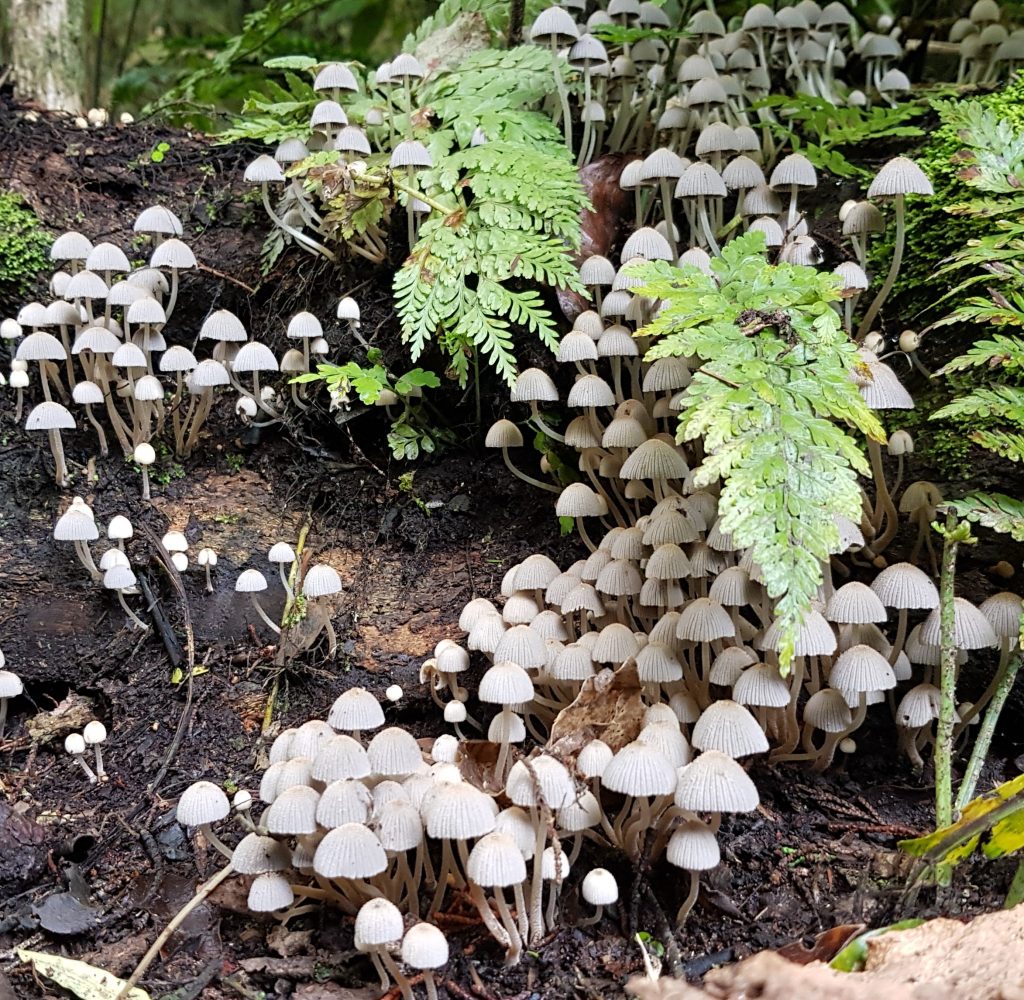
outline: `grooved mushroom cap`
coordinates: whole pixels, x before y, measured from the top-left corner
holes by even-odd
[[[183,231],[181,221],[173,211],[161,205],[154,205],[146,208],[138,215],[133,225],[133,231],[140,233],[181,237]]]
[[[757,789],[743,768],[730,757],[716,750],[707,750],[701,754],[690,764],[680,769],[675,794],[675,804],[680,808],[698,812],[748,812],[754,810],[760,802]]]
[[[247,907],[253,913],[271,912],[289,907],[294,901],[294,894],[288,879],[275,871],[259,875],[255,878],[250,888],[247,899]]]
[[[251,340],[240,348],[232,363],[232,368],[236,373],[266,371],[278,371],[279,367],[277,359],[271,350],[264,344]]]
[[[757,663],[757,657],[752,651],[742,646],[731,646],[725,648],[713,661],[709,675],[710,683],[724,687],[732,688],[735,683],[746,668]]]
[[[716,868],[721,859],[720,850],[714,833],[703,823],[698,820],[692,820],[681,825],[673,832],[666,849],[666,859],[671,865],[691,871],[704,871]]]
[[[612,873],[603,868],[595,868],[588,872],[584,877],[582,884],[581,893],[585,901],[592,906],[608,906],[616,903],[619,897],[617,881]]]
[[[507,419],[499,419],[489,428],[485,438],[485,448],[515,448],[522,447],[524,443],[523,435],[517,426]],[[590,344],[589,338],[586,338]]]
[[[246,166],[243,176],[244,182],[257,184],[284,182],[286,178],[280,165],[274,157],[263,153]]]
[[[308,598],[317,598],[341,592],[342,584],[337,571],[332,567],[326,564],[316,564],[307,571],[303,581],[302,593]]]
[[[352,778],[334,780],[326,786],[318,801],[316,811],[316,820],[319,825],[329,829],[334,829],[349,823],[366,824],[369,820],[373,805],[372,795],[367,787],[359,780]]]
[[[906,157],[898,156],[884,164],[872,182],[867,193],[868,198],[894,197],[909,194],[916,194],[929,196],[935,194],[931,183],[918,165]]]
[[[264,815],[262,821],[269,833],[290,836],[310,835],[317,832],[317,812],[320,796],[316,790],[304,784],[295,784],[285,788],[280,788],[280,779],[276,796]]]
[[[634,595],[639,593],[643,584],[643,579],[639,571],[631,561],[625,560],[610,560],[601,570],[596,579],[595,587],[601,593],[611,596],[619,596]]]
[[[254,569],[247,569],[240,574],[235,583],[235,591],[241,593],[255,593],[265,591],[268,585],[266,579],[262,573]]]
[[[715,77],[706,77],[693,84],[683,101],[684,105],[688,108],[692,108],[710,105],[719,105],[727,103],[728,96],[719,78]]]
[[[643,683],[669,683],[681,680],[683,675],[682,667],[670,646],[661,643],[649,641],[636,655],[636,661],[639,680]]]
[[[385,851],[392,852],[406,851],[414,849],[423,843],[423,826],[418,808],[405,798],[397,798],[380,805],[375,804],[377,814],[376,823],[378,836]]]
[[[938,688],[933,685],[924,683],[917,685],[909,690],[900,701],[896,713],[896,722],[898,726],[909,728],[916,728],[927,725],[939,716],[941,694]]]
[[[436,785],[424,798],[421,809],[428,836],[436,839],[465,840],[483,836],[494,830],[497,807],[490,797],[475,787],[463,782],[458,784],[443,782]]]
[[[399,727],[388,727],[375,735],[367,747],[367,755],[372,773],[387,777],[404,777],[423,768],[423,758],[417,741],[409,732]]]
[[[678,620],[676,636],[684,641],[699,642],[709,642],[719,639],[734,636],[735,627],[729,614],[720,604],[708,598],[699,598],[690,602],[682,611]]]
[[[629,236],[623,246],[620,258],[623,265],[639,258],[646,261],[657,260],[672,261],[671,247],[667,239],[651,227],[642,227]],[[646,171],[656,169],[676,172],[666,172],[662,174],[651,174],[650,177],[677,178],[685,168],[679,157],[667,150],[660,150],[659,153],[667,153],[676,159],[668,164],[660,161],[651,166],[647,164],[656,154],[644,161]],[[647,177],[642,170],[642,176]]]
[[[313,86],[315,91],[335,90],[358,91],[357,80],[348,66],[343,63],[333,62],[324,66],[316,75]]]
[[[852,723],[852,713],[845,699],[840,691],[830,688],[823,688],[810,697],[804,707],[803,717],[805,722],[815,728],[828,733],[838,733],[847,730]]]
[[[659,722],[650,722],[646,721],[637,738],[637,742],[658,750],[670,763],[675,768],[688,764],[692,758],[690,747],[680,728],[678,720],[667,706],[662,706],[667,710],[670,720]]]
[[[716,577],[709,590],[709,597],[726,607],[740,607],[749,605],[757,597],[757,589],[752,583],[746,571],[737,565],[725,569]]]
[[[684,479],[688,471],[686,462],[674,447],[657,438],[651,438],[636,449],[623,464],[620,473],[620,478],[627,480],[655,480]]]
[[[385,719],[380,705],[375,697],[362,687],[353,687],[344,692],[334,701],[327,719],[328,724],[335,730],[346,731],[358,731],[378,728],[384,725]]]
[[[235,342],[244,343],[248,338],[247,332],[238,317],[228,310],[222,309],[214,312],[208,316],[201,326],[199,335],[201,339],[211,339],[223,342]]]
[[[232,853],[232,866],[239,873],[245,875],[258,875],[287,870],[291,865],[291,858],[286,846],[273,838],[255,833],[250,833],[241,840]]]
[[[638,642],[632,631],[626,626],[620,623],[611,623],[601,630],[591,652],[592,659],[598,663],[608,663],[619,664],[636,655],[640,650]]]
[[[517,377],[511,389],[510,397],[512,402],[549,401],[557,401],[559,397],[553,381],[545,372],[537,368],[529,368],[520,373]]]
[[[488,726],[487,737],[488,741],[495,743],[507,742],[514,744],[523,742],[526,737],[525,725],[521,717],[515,714],[508,716],[498,712],[492,719]]]
[[[230,804],[223,790],[212,782],[203,780],[193,783],[182,794],[177,804],[176,813],[177,821],[187,827],[195,827],[216,822],[228,816],[230,812]]]
[[[64,297],[68,299],[84,299],[101,300],[105,299],[108,291],[108,286],[99,275],[92,271],[82,270],[71,277],[67,284]]]
[[[202,390],[228,384],[230,380],[229,374],[223,364],[213,359],[206,359],[198,363],[189,376],[189,384],[190,390]]]
[[[50,401],[45,401],[36,405],[29,413],[25,425],[27,431],[44,431],[74,429],[76,425],[73,415],[63,405]]]
[[[360,743],[348,735],[337,735],[320,746],[313,761],[311,775],[313,779],[327,783],[343,779],[359,779],[370,775],[371,768],[367,753]]]
[[[324,100],[317,103],[311,113],[309,122],[311,129],[323,125],[348,125],[348,118],[344,111],[338,103],[332,100]]]
[[[425,169],[433,166],[433,160],[427,148],[420,141],[407,139],[398,143],[392,152],[390,159],[390,165],[392,169],[406,168]]]
[[[776,667],[761,662],[744,670],[733,686],[733,698],[738,704],[762,707],[780,708],[789,704],[790,697],[789,686],[780,675]]]
[[[573,833],[592,828],[600,823],[601,817],[601,807],[596,797],[588,788],[574,796],[570,797],[558,812],[557,818],[559,830],[569,833]]]
[[[980,610],[964,598],[956,597],[954,601],[954,643],[959,650],[966,650],[993,647],[998,646],[998,638],[987,618]],[[920,640],[927,645],[937,646],[941,645],[940,636],[940,608],[935,608],[921,625]]]
[[[367,902],[360,908],[355,918],[354,939],[355,948],[361,952],[384,950],[390,951],[397,947],[403,936],[404,930],[404,922],[401,912],[395,904],[382,897],[378,897]]]
[[[530,39],[535,42],[542,43],[551,43],[557,46],[571,44],[579,39],[579,30],[570,14],[558,6],[552,6],[541,12],[536,18],[530,28]]]
[[[920,569],[907,561],[890,565],[881,571],[870,584],[871,588],[884,606],[900,609],[933,609],[939,605],[938,591],[933,581]]]
[[[614,406],[616,402],[613,390],[603,379],[595,375],[586,375],[577,379],[570,390],[567,399],[567,405],[571,408],[586,408],[608,406]]]
[[[45,324],[35,324],[39,325],[61,325],[72,326],[81,323],[81,316],[76,307],[67,301],[57,300],[48,305],[45,310]]]
[[[765,178],[761,167],[747,156],[740,155],[733,158],[724,168],[721,177],[727,188],[731,190],[749,189],[765,184]]]
[[[887,615],[883,603],[871,588],[861,582],[850,582],[838,588],[831,597],[826,607],[825,615],[828,620],[839,623],[865,623],[886,621]]]
[[[435,648],[434,653],[438,670],[443,673],[457,673],[467,670],[470,665],[470,659],[467,651],[455,643],[449,640],[442,640]]]
[[[863,291],[869,287],[870,283],[868,276],[859,265],[851,261],[846,261],[838,265],[833,272],[842,283],[842,291],[846,292]]]
[[[526,669],[546,667],[547,653],[543,637],[527,625],[516,625],[504,631],[497,644],[493,653],[495,662],[512,662]]]
[[[289,564],[295,561],[295,553],[293,548],[286,542],[278,542],[273,545],[268,554],[268,561],[277,564]]]
[[[1018,639],[1021,625],[1022,601],[1021,596],[1008,592],[1001,592],[990,597],[981,604],[979,610],[985,615],[998,638],[1012,640],[1011,645]]]
[[[114,352],[111,358],[111,364],[116,367],[127,368],[146,368],[146,356],[135,343],[127,342],[121,344]]]
[[[175,238],[166,240],[153,250],[149,263],[152,268],[164,267],[176,270],[187,270],[197,267],[197,261],[191,249],[182,241]]]
[[[680,177],[674,192],[676,198],[684,199],[702,197],[725,197],[728,193],[726,186],[721,177],[711,164],[696,161],[686,168]]]
[[[198,362],[193,353],[185,347],[178,345],[173,345],[164,352],[160,359],[158,367],[161,372],[167,373],[192,371],[197,367]]]
[[[703,159],[713,153],[730,152],[736,150],[735,133],[730,126],[722,122],[712,122],[705,126],[699,133],[695,146],[696,155]]]
[[[846,695],[882,691],[896,686],[896,680],[891,667],[883,655],[866,644],[857,644],[842,652],[835,661],[829,676],[829,684]]]
[[[135,586],[137,582],[135,575],[127,564],[116,564],[111,566],[104,572],[103,585],[105,589],[116,590],[125,590]]]
[[[66,359],[67,354],[60,340],[48,333],[37,330],[24,338],[19,344],[15,355],[15,359],[29,362],[46,360],[61,361]]]
[[[677,580],[686,576],[689,571],[689,561],[683,551],[677,544],[671,543],[659,544],[651,555],[645,568],[645,574],[648,579],[667,580]]]
[[[603,787],[631,796],[655,796],[672,794],[676,784],[676,770],[669,758],[656,747],[638,740],[625,746],[615,754],[605,768],[601,777]]]
[[[534,698],[534,685],[526,671],[515,662],[497,662],[486,671],[479,684],[478,695],[481,702],[509,706],[528,704]]]
[[[163,325],[166,321],[166,314],[160,303],[147,295],[141,294],[132,301],[128,306],[125,318],[129,324],[145,325]],[[124,285],[130,289],[132,286]]]
[[[734,758],[766,752],[769,748],[765,734],[752,714],[743,706],[732,700],[721,699],[712,703],[700,716],[694,725],[691,737],[692,746],[704,751],[717,751]]]
[[[795,186],[802,188],[815,188],[817,184],[817,176],[814,168],[808,159],[801,154],[795,153],[783,158],[774,168],[769,180],[769,184],[772,189],[783,189]]]
[[[836,635],[827,621],[817,610],[811,609],[805,617],[797,637],[795,647],[795,656],[831,655],[837,648]],[[761,638],[760,643],[754,642],[760,648],[777,650],[781,637],[781,632],[777,623],[773,621]]]
[[[588,779],[596,777],[600,778],[614,754],[608,745],[598,738],[590,741],[581,749],[576,761],[576,768],[582,776]]]
[[[493,832],[481,838],[469,854],[467,872],[470,881],[484,888],[503,887],[520,884],[527,880],[526,863],[515,839],[507,833]]]
[[[77,260],[85,261],[92,247],[92,243],[83,235],[75,231],[65,232],[55,240],[50,249],[50,259],[54,261]]]
[[[444,965],[449,959],[449,946],[445,935],[434,925],[422,922],[415,925],[407,931],[402,941],[401,956],[403,963],[415,969],[422,970],[436,969]]]
[[[535,806],[539,804],[537,793],[538,785],[545,804],[552,810],[560,809],[574,792],[573,783],[564,765],[555,758],[547,755],[539,755],[530,759],[528,768],[527,763],[522,760],[517,761],[510,770],[506,786],[506,794],[515,805],[524,806]]]
[[[327,878],[367,879],[387,869],[386,854],[376,835],[366,826],[356,823],[348,823],[329,831],[317,847],[314,857],[314,868],[317,874]]]
[[[136,400],[143,401],[155,401],[163,398],[164,392],[163,386],[155,376],[147,375],[136,380],[133,395]]]
[[[339,132],[334,141],[334,149],[345,152],[354,152],[365,155],[370,155],[371,148],[365,133],[361,128],[351,125],[346,125]]]
[[[546,588],[561,572],[556,563],[548,557],[540,553],[530,555],[519,564],[514,575],[514,583],[516,590],[537,590]]]
[[[101,242],[93,246],[86,259],[86,269],[96,272],[106,271],[129,272],[132,268],[122,249],[110,242]]]

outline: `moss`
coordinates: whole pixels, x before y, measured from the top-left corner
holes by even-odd
[[[35,214],[24,206],[20,197],[12,192],[0,192],[0,312],[13,310],[38,277],[48,266],[48,251],[52,241],[51,236],[42,229]]]
[[[932,182],[935,192],[932,198],[907,198],[907,249],[896,286],[884,310],[891,331],[926,325],[952,309],[949,303],[939,304],[939,299],[949,291],[948,279],[936,279],[935,273],[942,261],[979,234],[979,226],[988,229],[988,221],[947,214],[946,207],[963,199],[971,191],[958,176],[953,158],[963,145],[954,127],[940,124],[917,150],[910,153]],[[1012,124],[1024,128],[1024,75],[1019,74],[1016,79],[1000,90],[980,96],[976,99]],[[893,232],[890,225],[885,238],[876,242],[871,255],[874,273],[884,275],[891,257]]]

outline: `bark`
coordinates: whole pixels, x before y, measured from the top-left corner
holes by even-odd
[[[8,21],[9,57],[16,93],[20,99],[35,101],[50,109],[77,112],[82,111],[85,73],[81,39],[84,28],[84,0],[9,0]]]

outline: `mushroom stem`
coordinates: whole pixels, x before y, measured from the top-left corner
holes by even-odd
[[[209,823],[199,825],[199,831],[207,841],[212,846],[220,853],[230,861],[233,854],[232,850],[226,845],[220,839],[213,831]]]
[[[94,746],[94,750],[96,765],[95,772],[98,779],[103,780],[106,776],[103,763],[101,747],[99,743],[95,743]],[[0,731],[2,731],[2,727],[0,727]]]
[[[151,500],[149,473],[148,475],[148,466],[143,465],[141,468],[142,480],[142,499],[147,500]]]
[[[267,184],[263,183],[261,187],[263,206],[271,220],[276,226],[286,232],[300,245],[309,252],[323,255],[332,262],[336,262],[336,257],[331,251],[300,231],[289,225],[273,210],[270,202]]]
[[[95,564],[86,542],[81,540],[76,540],[73,544],[78,558],[81,563],[87,570],[95,582],[100,582],[102,579],[102,575]]]
[[[102,426],[97,420],[91,409],[91,404],[85,404],[85,408],[87,419],[94,428],[96,432],[100,448],[100,456],[105,458],[108,454],[108,444],[105,432]]]
[[[286,605],[290,605],[294,599],[294,593],[288,581],[288,577],[286,572],[284,563],[279,563],[279,570],[280,576],[287,598]]]
[[[211,568],[208,562],[205,567],[206,589],[207,593],[213,593],[214,589],[211,576]]]
[[[117,598],[123,609],[130,619],[139,627],[144,630],[148,630],[149,626],[138,617],[128,606],[124,598],[123,590],[116,590]]]
[[[565,143],[571,155],[573,147],[572,123],[567,91],[558,54],[557,38],[553,35],[550,39],[550,47],[552,59],[552,68],[563,117],[563,130]]]
[[[561,493],[561,489],[553,484],[543,482],[527,475],[519,470],[511,460],[507,447],[502,447],[502,453],[506,466],[513,475],[525,482],[540,489],[555,493]]]
[[[90,784],[96,784],[98,780],[96,775],[91,768],[86,762],[83,754],[74,754],[75,758],[89,779]]]
[[[0,739],[3,739],[6,724],[8,700],[7,698],[0,698]]]
[[[720,253],[720,249],[715,239],[709,219],[705,197],[701,196],[698,199],[698,218],[711,254],[717,257]]]
[[[592,915],[577,922],[576,927],[587,927],[596,924],[603,918],[604,906],[599,904]]]
[[[380,957],[385,967],[394,979],[399,989],[404,1000],[415,1000],[410,981],[403,974],[398,965],[390,955],[385,951],[380,951]]]
[[[906,230],[905,219],[905,195],[895,195],[895,211],[896,231],[894,241],[893,254],[888,274],[885,281],[862,320],[857,332],[857,341],[862,341],[871,328],[872,324],[893,288],[900,269],[905,243]]]
[[[695,871],[689,871],[690,881],[690,885],[688,895],[680,907],[676,919],[676,927],[679,928],[683,923],[695,904],[699,893],[699,873]]]
[[[519,934],[514,920],[504,897],[503,889],[495,886],[494,893],[494,899],[503,925],[511,942],[506,950],[505,961],[505,966],[512,966],[517,965],[521,957],[523,943]]]
[[[252,604],[255,610],[264,623],[273,631],[280,636],[281,633],[280,626],[272,620],[262,608],[259,603],[256,594],[252,593],[250,596]]]
[[[58,486],[65,487],[68,485],[68,473],[65,460],[60,431],[55,429],[48,430],[48,435],[51,451],[55,464],[55,479]]]
[[[369,955],[380,980],[381,991],[385,993],[391,988],[391,980],[381,961],[380,954],[375,950],[370,950]]]
[[[876,510],[871,519],[877,534],[884,518],[886,526],[884,532],[872,542],[872,550],[879,555],[884,551],[898,530],[898,515],[887,486],[884,468],[882,463],[881,446],[879,442],[869,438],[867,444],[876,490]]]

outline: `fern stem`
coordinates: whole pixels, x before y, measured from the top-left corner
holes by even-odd
[[[408,184],[402,182],[392,176],[392,184],[395,189],[401,191],[411,198],[416,198],[428,205],[434,210],[446,216],[452,215],[455,209],[444,205],[423,192]]]

